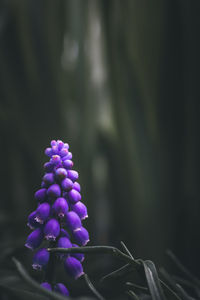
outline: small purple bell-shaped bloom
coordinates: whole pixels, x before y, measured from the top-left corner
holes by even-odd
[[[67,213],[66,216],[66,222],[67,228],[68,228],[72,231],[76,231],[80,229],[81,225],[82,227],[81,221],[79,217],[75,212],[71,211]]]
[[[45,267],[48,263],[50,255],[48,251],[44,248],[40,249],[39,249],[35,254],[33,258],[33,266],[32,264],[33,269],[40,270]]]
[[[80,228],[79,229],[79,230],[73,232],[73,236],[75,240],[76,240],[79,245],[84,246],[89,242],[89,235],[87,230],[83,227],[82,227]]]
[[[43,177],[43,181],[46,185],[47,186],[52,185],[54,182],[54,174],[52,173],[46,173]]]
[[[70,257],[67,257],[64,263],[65,271],[66,269],[67,274],[75,279],[77,279],[84,274],[82,264],[81,265],[80,261],[73,257],[69,256]]]
[[[46,239],[51,241],[55,241],[58,236],[59,236],[60,232],[60,226],[59,222],[55,219],[50,219],[46,224],[44,228],[44,234]]]
[[[72,246],[72,244],[69,238],[67,237],[60,237],[58,240],[57,247],[64,248],[71,248]]]
[[[73,159],[72,158],[72,154],[73,153],[69,152],[68,153],[66,156],[62,157],[62,161],[69,160]]]
[[[64,284],[60,283],[57,283],[54,287],[54,291],[60,294],[67,296],[69,296],[69,292],[67,288],[66,288]]]
[[[62,150],[60,152],[60,156],[63,157],[67,156],[68,154],[68,149],[66,148],[62,148]]]
[[[81,188],[79,183],[78,182],[74,182],[73,187],[73,189],[77,190],[79,193],[81,190]]]
[[[49,156],[50,158],[52,155],[52,148],[48,147],[50,148],[46,148],[45,151],[45,155]]]
[[[40,190],[36,191],[34,196],[36,200],[40,201],[38,202],[43,202],[45,199],[47,190],[45,189],[47,188],[41,188],[43,189],[38,189]]]
[[[51,291],[52,289],[51,285],[47,282],[43,282],[42,284],[41,282],[41,286],[46,289]]]
[[[84,260],[84,254],[82,253],[73,253],[69,255],[73,257],[74,257],[80,261],[81,262],[85,261]],[[76,244],[72,244],[72,247],[80,247]]]
[[[72,168],[73,166],[73,162],[70,160],[67,159],[63,161],[63,167],[68,170]]]
[[[54,184],[50,186],[47,191],[47,195],[51,197],[58,198],[56,197],[60,197],[61,193],[61,190],[59,185],[58,184]]]
[[[61,163],[61,159],[59,155],[56,154],[52,156],[50,162],[56,166]]]
[[[60,180],[61,180],[67,177],[67,173],[66,169],[62,168],[58,168],[55,173],[57,178]]]
[[[27,224],[30,229],[32,229],[37,228],[41,226],[42,225],[38,223],[35,219],[36,215],[36,211],[32,212],[28,217],[28,222]]]
[[[72,244],[69,238],[67,237],[60,237],[58,240],[57,247],[62,248],[71,248],[72,246]],[[68,254],[60,253],[57,254],[62,258],[66,257]]]
[[[52,172],[54,168],[54,164],[50,162],[46,162],[44,165],[44,168],[47,173],[48,173]]]
[[[79,216],[81,220],[86,219],[88,217],[87,208],[81,201],[79,201],[73,205],[71,205],[71,207],[72,211],[76,212],[78,216]]]
[[[81,200],[81,195],[77,190],[73,189],[71,189],[68,194],[68,198],[71,204],[75,204],[77,202]]]
[[[58,217],[62,218],[67,214],[69,207],[67,202],[65,198],[60,197],[59,199],[58,197],[54,203],[53,208],[55,213]]]
[[[49,218],[50,212],[50,204],[46,202],[45,202],[41,204],[37,207],[35,219],[38,223],[42,224]]]
[[[39,228],[36,229],[32,232],[31,232],[27,238],[25,246],[30,249],[33,250],[39,247],[42,242],[43,238],[43,233],[41,229]]]
[[[66,191],[70,191],[71,190],[73,186],[73,182],[68,178],[66,178],[62,180],[61,185],[63,190]]]
[[[69,144],[68,143],[64,143],[64,146],[62,147],[69,149]]]
[[[76,181],[77,180],[79,176],[77,171],[73,170],[69,170],[68,173],[68,179],[69,177],[72,181]]]
[[[55,155],[57,155],[59,151],[57,145],[53,146],[52,147],[52,153]]]
[[[52,140],[50,144],[51,144],[51,147],[57,146],[57,141],[56,140]]]
[[[63,148],[64,144],[61,140],[57,140],[57,144],[58,150],[59,151]]]

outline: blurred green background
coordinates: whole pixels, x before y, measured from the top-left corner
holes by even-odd
[[[10,249],[23,244],[28,232],[26,226],[27,216],[36,206],[33,196],[40,184],[43,173],[42,165],[47,159],[44,154],[44,150],[52,139],[61,139],[69,144],[73,154],[74,168],[79,171],[82,188],[83,201],[87,204],[90,217],[85,225],[89,230],[91,238],[90,245],[119,245],[121,239],[125,242],[134,256],[154,260],[158,265],[166,264],[165,250],[169,248],[196,274],[200,275],[198,270],[200,243],[198,231],[200,227],[199,170],[200,90],[199,86],[200,50],[199,29],[200,31],[200,1],[165,0],[160,1],[114,0],[65,0],[52,1],[27,0],[15,1],[2,0],[0,4],[0,72],[1,192],[0,213],[1,245],[2,249]]]

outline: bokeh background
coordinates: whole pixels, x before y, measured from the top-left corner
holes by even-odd
[[[22,0],[2,0],[0,4],[0,123],[1,146],[0,150],[1,166],[0,234],[1,256],[23,245],[29,230],[26,227],[27,216],[36,206],[33,196],[40,184],[43,173],[43,165],[46,160],[44,150],[52,139],[60,139],[69,143],[75,165],[75,169],[79,171],[82,188],[83,201],[87,204],[90,217],[85,225],[90,232],[91,240],[90,245],[114,245],[120,248],[120,240],[124,241],[134,256],[153,260],[158,266],[168,264],[165,254],[166,249],[171,249],[196,275],[200,277],[199,266],[200,241],[199,237],[200,217],[199,179],[200,143],[199,137],[200,121],[200,95],[199,80],[200,58],[199,19],[200,1],[165,0],[160,1],[114,0],[60,0],[56,1]],[[30,264],[26,250],[19,250],[18,256],[23,255],[24,265]],[[99,257],[101,267],[108,268],[112,263],[104,258],[103,263]],[[7,267],[4,260],[4,265],[0,272],[3,279]],[[7,269],[12,270],[11,263]]]

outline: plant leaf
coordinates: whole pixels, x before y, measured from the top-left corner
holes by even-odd
[[[145,273],[147,282],[149,289],[151,295],[153,300],[164,300],[167,298],[165,298],[163,290],[162,290],[158,276],[158,274],[154,264],[152,261],[146,260],[147,261],[142,261],[144,268]]]

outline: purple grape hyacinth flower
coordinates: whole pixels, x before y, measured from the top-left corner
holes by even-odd
[[[25,246],[28,248],[32,250],[38,248],[42,242],[43,238],[43,233],[42,229],[38,228],[34,230],[27,238],[27,240]]]
[[[50,241],[55,241],[58,236],[59,236],[60,232],[60,225],[58,221],[59,220],[54,219],[50,219],[46,224],[44,228],[44,232],[45,238],[46,239]]]
[[[50,255],[48,251],[44,248],[40,249],[35,253],[35,254],[33,258],[33,269],[38,270],[42,270],[40,269],[45,268],[48,263]]]
[[[36,194],[34,195],[36,199],[40,202],[43,202],[45,200],[46,194],[46,190],[47,192],[46,188],[41,188],[43,189],[40,189],[34,193]]]
[[[52,290],[52,289],[51,285],[47,282],[43,282],[42,284],[41,282],[41,286],[46,289],[48,290]]]
[[[67,274],[75,279],[77,279],[83,275],[84,273],[83,268],[81,262],[74,257],[70,256],[68,257],[67,257],[64,263],[65,271],[66,269]]]
[[[77,213],[77,214],[80,218],[82,220],[86,219],[88,217],[87,208],[81,201],[79,201],[73,205],[71,205],[72,212],[73,211]]]
[[[69,208],[69,206],[65,198],[61,197],[59,199],[58,197],[54,203],[53,208],[53,209],[57,217],[58,216],[59,218],[63,218],[67,213]]]
[[[35,220],[37,222],[41,224],[43,224],[48,218],[50,214],[50,204],[46,202],[45,202],[41,204],[40,204],[37,209],[36,211]]]
[[[72,244],[69,238],[67,237],[61,237],[59,239],[58,238],[57,247],[62,248],[71,248],[72,246]],[[57,255],[61,258],[67,257],[68,255],[69,254],[60,253]]]
[[[70,190],[67,196],[71,204],[75,204],[77,202],[81,200],[81,195],[77,190],[73,189],[71,190]]]
[[[68,227],[71,231],[75,231],[79,230],[82,224],[81,225],[81,220],[77,214],[75,212],[71,211],[67,213],[66,216],[66,221],[67,229]]]
[[[41,225],[41,224],[36,221],[35,219],[36,215],[36,211],[34,211],[28,216],[28,220],[27,224],[30,229],[34,229],[42,226]]]
[[[66,288],[64,284],[60,283],[57,283],[54,287],[54,291],[62,295],[69,296],[69,292],[67,288]]]
[[[83,246],[87,244],[89,240],[89,235],[87,230],[83,227],[82,222],[88,216],[87,212],[87,208],[81,200],[81,189],[80,185],[77,181],[79,177],[78,171],[72,170],[74,164],[72,160],[72,154],[69,150],[69,145],[59,140],[51,140],[51,146],[46,149],[44,153],[48,156],[48,160],[44,165],[44,174],[42,178],[41,187],[35,192],[34,196],[37,201],[37,208],[33,212],[29,214],[27,224],[32,231],[27,238],[25,246],[33,250],[37,249],[33,258],[33,268],[37,270],[44,269],[47,275],[49,271],[49,266],[51,266],[51,260],[55,254],[48,251],[48,248],[55,247],[67,248]],[[57,254],[63,261],[63,265],[68,275],[76,279],[84,274],[82,263],[84,259],[84,255],[80,253],[68,254]],[[63,283],[58,283],[53,286],[51,281],[48,276],[46,281],[40,285],[49,290],[53,290],[63,295],[69,296],[69,292]],[[57,267],[55,262],[54,267]]]
[[[82,227],[80,228],[79,229],[79,230],[73,232],[73,236],[79,245],[80,244],[81,246],[85,246],[89,241],[89,235],[87,230],[83,227]]]

